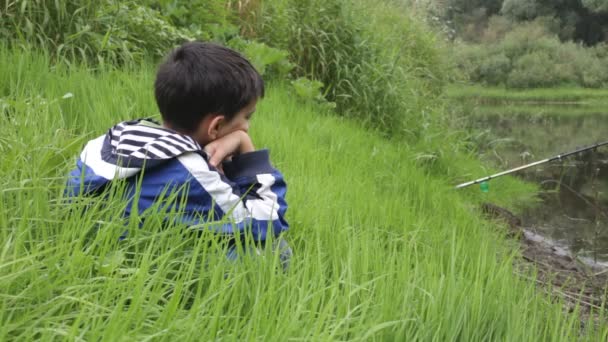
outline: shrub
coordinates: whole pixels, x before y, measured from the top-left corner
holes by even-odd
[[[130,3],[113,6],[107,6],[99,9],[96,18],[101,23],[102,32],[105,31],[103,38],[97,33],[93,34],[88,45],[93,47],[93,53],[102,58],[106,57],[115,64],[132,61],[140,61],[146,58],[159,58],[165,55],[169,49],[186,41],[193,40],[198,35],[194,32],[177,28],[161,16],[159,12],[151,8]]]
[[[332,102],[327,101],[322,92],[323,87],[323,83],[318,81],[310,80],[304,77],[301,77],[291,82],[292,87],[293,91],[297,97],[305,101],[311,101],[317,103],[318,107],[324,109],[331,110],[335,109],[336,104]]]
[[[96,23],[95,16],[97,12],[104,4],[91,0],[58,1],[32,0],[16,0],[12,2],[3,2],[0,24],[0,33],[3,41],[14,42],[20,44],[33,44],[47,48],[52,51],[67,50],[72,46],[76,46]],[[87,46],[81,46],[73,53],[89,54]]]
[[[236,27],[232,24],[234,20],[232,11],[226,5],[226,1],[222,0],[144,0],[144,4],[156,10],[166,18],[175,26],[197,32],[201,32],[201,38],[208,40],[223,37],[225,33],[236,33]]]
[[[602,44],[598,44],[591,48],[590,49],[594,56],[600,59],[607,59],[608,57],[608,43],[600,43]]]
[[[272,78],[283,79],[287,78],[290,71],[294,68],[294,64],[289,61],[288,57],[289,53],[287,51],[270,47],[266,44],[242,39],[237,37],[229,41],[228,45],[232,48],[239,51],[245,55],[255,67],[257,71],[267,79]]]
[[[490,84],[499,84],[503,82],[506,78],[511,68],[511,60],[503,53],[498,53],[489,56],[479,64],[478,71],[476,78]]]
[[[544,87],[554,85],[556,82],[555,70],[550,55],[543,51],[536,51],[524,55],[516,60],[513,69],[508,76],[507,85],[514,88],[521,88]]]
[[[465,76],[465,78],[475,82],[482,82],[478,77],[478,67],[482,59],[486,58],[488,50],[483,48],[481,44],[466,44],[458,42],[452,46],[455,65]]]
[[[512,60],[532,52],[537,51],[550,50],[555,48],[559,45],[559,41],[557,37],[549,33],[546,28],[538,23],[532,22],[517,27],[506,35],[503,41],[499,43],[505,54]]]
[[[493,45],[487,46],[477,44],[473,45],[466,44],[459,44],[455,46],[455,58],[458,62],[457,66],[461,69],[470,81],[488,84],[500,84],[505,83],[507,75],[511,70],[512,65],[511,61],[502,50]]]
[[[525,20],[532,19],[536,17],[540,14],[541,8],[541,4],[534,0],[504,0],[503,5],[502,3],[501,13],[509,17],[514,19]]]
[[[272,46],[289,51],[292,60],[296,66],[292,72],[293,76],[317,80],[324,84],[323,92],[329,101],[336,103],[338,112],[346,116],[354,117],[389,135],[419,131],[420,118],[415,118],[414,113],[420,113],[424,104],[419,100],[411,99],[422,93],[429,94],[429,103],[439,94],[447,74],[439,55],[434,37],[423,29],[419,29],[420,25],[396,10],[377,3],[371,8],[366,2],[337,0],[279,0],[270,2],[260,2],[257,8],[250,8],[253,18],[241,32]],[[371,21],[372,17],[381,17],[378,21]]]
[[[513,29],[514,23],[503,16],[494,15],[489,18],[488,23],[486,30],[482,33],[481,38],[482,42],[486,44],[496,42],[504,39],[505,35]]]
[[[455,26],[458,28],[457,33],[460,38],[467,41],[477,42],[482,37],[482,33],[487,26],[488,20],[487,12],[485,7],[473,9],[470,13],[461,13],[454,15]]]
[[[581,80],[581,84],[586,87],[595,88],[599,88],[608,85],[608,68],[606,62],[602,63],[599,59],[590,59],[588,64],[586,64],[582,71]]]
[[[49,51],[54,56],[70,62],[74,61],[117,64],[162,56],[169,48],[186,40],[192,39],[199,33],[174,26],[156,10],[132,1],[123,2],[111,0],[102,1],[82,0],[60,1],[30,0],[17,0],[4,6],[3,19],[0,23],[0,37],[11,44],[30,45],[38,46]]]
[[[601,87],[608,83],[608,48],[601,44],[596,47],[590,48],[571,42],[561,42],[557,36],[550,34],[547,28],[555,24],[555,20],[548,18],[540,18],[532,22],[526,23],[505,34],[504,39],[483,44],[471,44],[457,43],[455,51],[459,69],[472,81],[492,85],[498,85],[505,84],[510,87],[520,88],[539,87],[551,87],[563,85],[591,87]],[[497,32],[491,35],[500,36]]]

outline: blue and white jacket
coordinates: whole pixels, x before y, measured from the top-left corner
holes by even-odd
[[[286,186],[282,174],[270,165],[268,150],[260,150],[236,156],[230,161],[223,164],[224,175],[208,164],[208,157],[197,142],[190,137],[165,128],[150,120],[142,119],[121,123],[111,128],[106,134],[88,142],[68,180],[67,191],[69,196],[97,194],[114,179],[124,179],[131,202],[124,214],[128,217],[134,209],[141,215],[157,201],[161,195],[177,191],[179,197],[174,203],[182,221],[191,226],[213,222],[221,223],[209,225],[217,233],[232,235],[238,232],[250,233],[256,241],[266,240],[268,233],[277,236],[289,227],[284,218],[287,208],[285,200]]]

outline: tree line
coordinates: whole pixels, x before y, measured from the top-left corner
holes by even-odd
[[[608,41],[608,0],[450,0],[440,1],[428,0],[427,6],[431,11],[452,33],[452,38],[460,38],[466,41],[475,41],[476,34],[485,29],[492,21],[493,17],[499,16],[514,23],[519,23],[542,19],[553,33],[557,35],[563,41],[573,41],[582,43],[589,46]]]

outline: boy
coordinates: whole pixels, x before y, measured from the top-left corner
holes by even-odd
[[[136,207],[134,202],[126,208],[125,215],[129,216],[132,210],[137,210],[139,214],[150,208],[163,193],[169,194],[173,190],[180,194],[175,204],[183,222],[192,225],[222,220],[228,214],[228,223],[212,225],[210,229],[231,239],[238,233],[249,233],[256,242],[263,244],[270,235],[276,237],[289,227],[284,218],[287,207],[285,200],[286,185],[280,172],[270,166],[268,150],[256,150],[248,134],[249,123],[258,99],[264,96],[264,84],[261,77],[250,63],[238,53],[225,47],[209,43],[189,42],[171,52],[158,70],[155,82],[155,98],[162,117],[162,125],[143,119],[119,123],[102,136],[89,142],[81,153],[76,169],[71,172],[68,182],[69,195],[98,194],[112,179],[125,179],[128,193],[132,199],[139,185]],[[291,252],[284,241],[280,241],[281,257],[285,263]],[[234,250],[230,250],[229,257],[234,259]]]

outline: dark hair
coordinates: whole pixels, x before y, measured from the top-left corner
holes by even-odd
[[[240,54],[228,48],[216,44],[199,42],[188,42],[171,52],[158,69],[155,82],[155,95],[157,104],[162,115],[163,120],[176,129],[189,133],[194,131],[205,116],[211,113],[218,113],[226,116],[229,121],[242,109],[254,100],[264,96],[264,84],[262,78],[249,61]]]

